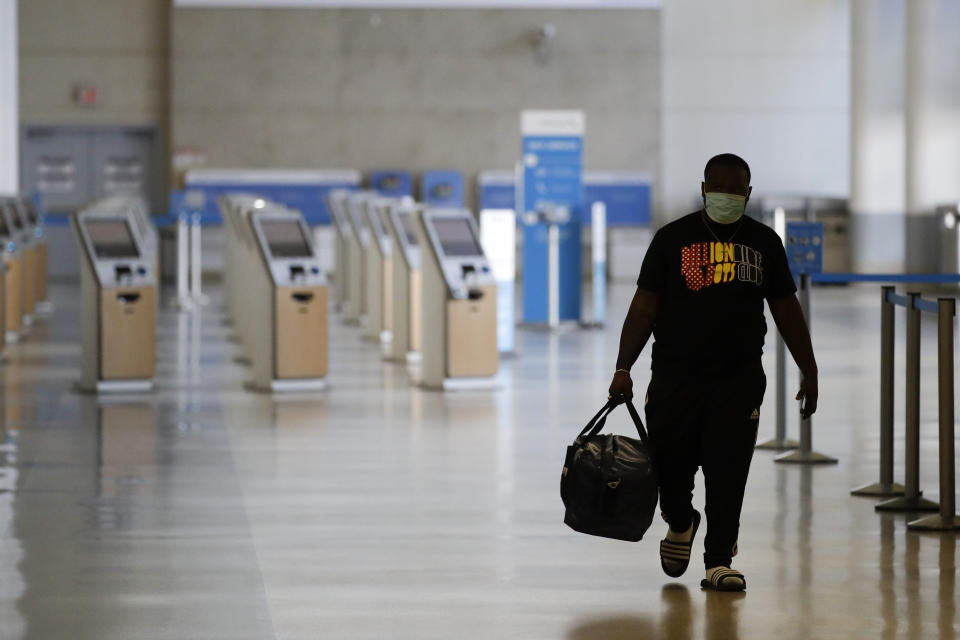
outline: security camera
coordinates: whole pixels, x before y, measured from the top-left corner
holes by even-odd
[[[534,51],[535,59],[538,64],[544,65],[549,62],[551,54],[551,43],[556,38],[557,30],[554,24],[550,23],[546,23],[537,30],[536,34]]]

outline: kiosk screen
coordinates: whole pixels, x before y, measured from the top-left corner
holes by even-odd
[[[434,219],[432,223],[443,252],[447,256],[482,256],[482,251],[474,235],[468,220],[464,218],[454,218],[452,219]]]
[[[304,235],[301,226],[296,220],[287,219],[285,220],[261,220],[260,226],[271,254],[274,258],[309,258],[313,256],[308,240]]]
[[[87,220],[83,223],[97,258],[109,259],[138,258],[139,252],[134,241],[130,228],[125,220]]]
[[[413,224],[412,214],[409,212],[400,211],[398,215],[407,243],[412,246],[418,246],[418,239]]]

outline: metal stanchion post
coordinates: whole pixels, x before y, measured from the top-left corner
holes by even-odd
[[[205,305],[209,300],[203,295],[201,287],[202,277],[202,255],[201,232],[201,215],[198,210],[192,214],[190,233],[190,293],[192,301],[194,305]]]
[[[873,496],[888,497],[904,495],[904,486],[893,481],[894,469],[894,372],[895,350],[895,306],[890,297],[896,289],[891,286],[883,286],[882,290],[881,311],[880,404],[880,472],[879,482],[866,485],[852,490],[850,494],[858,496]]]
[[[782,336],[777,330],[775,342],[775,362],[776,372],[775,387],[776,409],[775,438],[761,443],[755,448],[767,450],[783,451],[795,449],[799,446],[799,442],[787,438],[787,427],[786,423],[787,409],[786,383],[787,371],[786,346]],[[785,243],[786,233],[786,217],[785,210],[781,207],[777,207],[774,212],[773,226],[781,241]]]
[[[548,324],[550,328],[557,328],[559,324],[559,292],[560,288],[559,281],[560,277],[559,270],[559,226],[554,222],[548,222]]]
[[[796,440],[787,439],[786,414],[787,405],[786,390],[786,384],[787,364],[785,343],[781,335],[777,331],[776,340],[775,360],[776,374],[775,385],[776,407],[776,429],[774,438],[756,445],[756,449],[767,450],[784,451],[798,448],[799,444]]]
[[[916,303],[921,294],[910,291],[907,295],[906,325],[907,341],[906,369],[905,470],[905,491],[903,496],[884,501],[874,506],[877,511],[936,511],[939,504],[923,498],[919,486],[919,447],[920,363],[920,310]]]
[[[804,418],[801,413],[800,420],[800,445],[798,450],[783,454],[775,458],[776,462],[782,463],[805,464],[837,464],[837,459],[812,450],[812,421],[810,417]],[[806,274],[800,275],[799,298],[802,310],[808,326],[810,326],[810,276]]]
[[[592,326],[601,327],[605,325],[606,293],[606,267],[607,263],[606,250],[606,206],[604,202],[598,201],[591,205],[591,248],[593,272],[593,311]]]
[[[940,513],[910,522],[907,528],[917,530],[960,530],[960,517],[956,515],[954,432],[954,323],[956,302],[953,298],[938,298],[938,378],[939,418],[939,461]]]
[[[192,308],[192,303],[189,293],[189,231],[185,213],[178,214],[176,231],[177,253],[177,271],[176,275],[177,285],[176,306],[182,310],[188,310]]]

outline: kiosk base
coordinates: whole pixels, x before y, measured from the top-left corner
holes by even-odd
[[[92,385],[88,383],[80,382],[76,383],[76,389],[82,393],[99,394],[128,393],[137,393],[148,392],[152,390],[154,386],[154,381],[150,379],[144,380],[134,379],[136,380],[120,380],[98,381]]]
[[[444,379],[441,386],[437,386],[425,383],[422,386],[427,389],[449,391],[497,390],[502,387],[495,378],[489,377],[459,377],[457,378],[448,378]]]
[[[268,386],[252,381],[246,383],[245,386],[249,389],[260,392],[269,393],[302,392],[303,391],[321,391],[327,389],[327,383],[325,379],[321,378],[310,378],[292,379],[277,379],[271,380]]]

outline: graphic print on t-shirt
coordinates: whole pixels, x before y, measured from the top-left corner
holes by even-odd
[[[759,286],[763,284],[763,257],[761,253],[743,244],[728,242],[697,242],[681,248],[681,271],[688,289],[698,291],[708,286],[734,282],[751,283]]]

